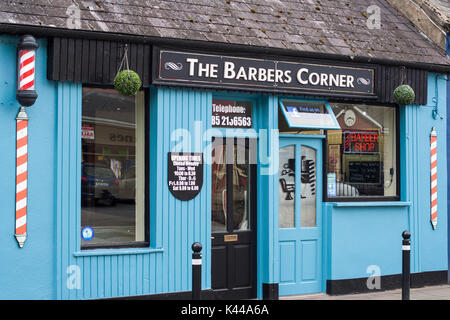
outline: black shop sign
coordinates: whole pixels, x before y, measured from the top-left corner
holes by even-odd
[[[262,91],[283,92],[302,92],[333,93],[333,95],[354,95],[374,97],[374,69],[370,68],[328,65],[297,62],[268,60],[238,57],[160,50],[158,56],[157,70],[155,70],[153,84],[174,84],[199,87],[215,87],[235,89],[249,89]]]
[[[193,199],[198,195],[202,187],[203,181],[203,153],[178,153],[168,152],[168,187],[173,196],[179,200],[186,201]]]

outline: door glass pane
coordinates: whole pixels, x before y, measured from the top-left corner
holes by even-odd
[[[234,150],[233,177],[233,230],[248,230],[250,227],[250,218],[249,211],[250,213],[249,200],[250,191],[249,178],[249,171],[250,167],[249,162],[249,151],[248,146],[245,145],[246,139],[236,139],[236,144]]]
[[[295,146],[287,146],[280,149],[279,160],[279,183],[280,181],[279,190],[279,228],[293,228],[295,225]]]
[[[226,231],[226,174],[225,151],[225,144],[223,139],[215,139],[213,143],[212,156],[212,225],[211,223],[212,232]]]
[[[316,226],[316,151],[313,149],[302,145],[301,150],[301,164],[302,168],[301,173],[301,227],[312,227]]]

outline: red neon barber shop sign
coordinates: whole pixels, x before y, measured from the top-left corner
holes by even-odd
[[[378,131],[343,131],[344,147],[344,153],[374,154],[379,152],[379,135]]]

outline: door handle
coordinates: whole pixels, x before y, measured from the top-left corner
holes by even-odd
[[[211,235],[211,240],[214,240],[216,238],[212,236]]]

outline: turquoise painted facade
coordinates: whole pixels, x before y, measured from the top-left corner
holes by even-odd
[[[410,106],[400,107],[400,150],[401,198],[399,202],[387,203],[380,202],[372,203],[326,203],[324,211],[326,215],[326,225],[328,229],[325,233],[326,241],[328,279],[364,278],[372,275],[366,269],[374,264],[380,267],[381,275],[401,274],[401,232],[408,229],[411,233],[411,272],[413,273],[447,269],[447,217],[446,198],[447,192],[446,169],[446,119],[433,119],[432,112],[434,105],[433,98],[437,98],[442,114],[446,104],[446,83],[445,78],[437,74],[430,73],[428,79],[428,104],[424,106]],[[429,169],[430,165],[429,150],[430,131],[434,125],[438,133],[438,226],[436,230],[432,229],[430,221],[430,197],[429,192],[430,178]]]
[[[0,184],[0,196],[2,217],[0,224],[0,251],[2,268],[0,266],[0,293],[1,299],[52,299],[57,297],[55,291],[57,279],[55,275],[56,265],[56,227],[57,223],[56,210],[57,197],[55,181],[57,173],[56,169],[57,146],[56,142],[57,104],[57,84],[46,80],[46,40],[38,40],[40,47],[36,63],[39,71],[36,75],[37,87],[39,97],[33,108],[29,108],[28,115],[33,120],[29,122],[29,181],[34,181],[35,185],[30,185],[28,197],[28,234],[27,247],[20,251],[14,237],[15,217],[15,137],[16,125],[15,121],[18,111],[18,103],[15,96],[16,78],[16,45],[19,38],[0,36],[0,59],[3,63],[0,84],[0,147],[3,154],[0,160],[2,178]]]
[[[177,147],[182,151],[204,152],[207,157],[210,138],[204,134],[210,127],[212,98],[235,97],[251,98],[254,102],[255,129],[267,130],[258,132],[258,148],[262,154],[278,163],[279,138],[275,130],[278,126],[278,95],[237,94],[202,90],[151,87],[149,98],[150,131],[149,135],[150,207],[150,246],[146,248],[80,250],[81,199],[80,188],[82,84],[46,80],[46,40],[39,39],[36,87],[39,96],[34,106],[27,109],[29,116],[29,185],[28,238],[23,249],[19,248],[14,238],[15,184],[15,119],[19,106],[15,98],[16,51],[17,37],[0,36],[0,58],[3,68],[0,78],[0,149],[3,153],[0,162],[1,173],[0,190],[1,213],[0,218],[0,299],[94,299],[189,291],[191,287],[191,244],[196,241],[203,243],[202,285],[205,290],[211,288],[211,167],[205,164],[203,189],[196,198],[187,202],[177,201],[167,189],[167,153]],[[447,82],[441,74],[428,73],[428,103],[424,106],[408,106],[400,108],[400,161],[401,201],[394,202],[323,203],[321,212],[323,225],[322,291],[326,291],[326,281],[369,277],[368,266],[379,265],[382,276],[401,273],[401,232],[407,228],[412,234],[412,273],[448,270],[447,251],[447,226],[446,117],[434,120],[432,113],[435,97],[440,111],[444,116],[447,100]],[[278,217],[278,175],[272,164],[260,156],[258,168],[257,227],[257,296],[262,299],[262,284],[279,283],[283,265],[280,259]],[[438,229],[432,230],[430,222],[429,169],[429,133],[434,125],[438,133]],[[184,129],[186,140],[171,134],[177,129]],[[232,133],[238,136],[247,134],[244,130]],[[216,129],[216,134],[227,133]]]
[[[447,119],[450,114],[450,75],[447,75]],[[448,263],[449,267],[448,280],[450,284],[450,236],[448,238]],[[449,55],[450,57],[450,34],[447,34],[446,49],[448,57]],[[447,125],[447,141],[449,141],[450,133],[450,129]],[[450,198],[449,193],[447,193],[448,199],[448,210],[450,210]],[[450,147],[447,147],[447,158],[449,157],[450,153]],[[448,227],[448,235],[450,235],[450,219],[449,218]],[[447,167],[450,173],[449,167],[450,169],[450,162],[448,162]]]

